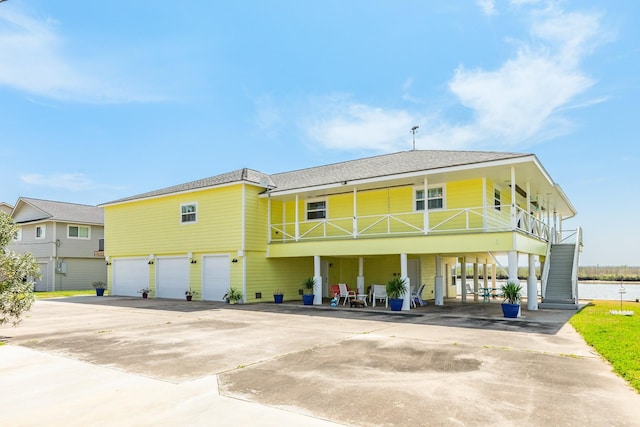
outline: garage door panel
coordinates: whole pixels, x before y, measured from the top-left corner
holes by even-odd
[[[114,259],[112,263],[113,274],[112,289],[113,295],[122,296],[137,296],[140,289],[148,287],[149,281],[149,267],[146,259]]]
[[[202,299],[212,301],[221,301],[226,293],[230,286],[230,260],[229,256],[202,256],[203,267],[202,274]]]
[[[185,257],[170,257],[166,258],[156,258],[156,296],[162,298],[169,298],[176,299],[185,297],[185,292],[189,287],[189,260]]]

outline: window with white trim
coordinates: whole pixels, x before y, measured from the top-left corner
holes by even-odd
[[[90,239],[90,227],[86,226],[72,225],[68,225],[68,230],[67,237],[73,239]]]
[[[308,201],[306,204],[306,220],[318,220],[327,218],[326,200],[317,200],[315,201]]]
[[[499,188],[494,188],[494,208],[497,210],[501,210],[501,193]]]
[[[190,223],[197,222],[197,203],[190,203],[186,204],[181,204],[181,223]]]
[[[37,239],[41,239],[45,238],[46,226],[44,225],[40,225],[42,226],[36,226],[35,233],[35,238]]]
[[[426,205],[429,210],[445,209],[445,202],[444,187],[442,186],[428,187],[425,198],[425,193],[424,189],[415,189],[415,211],[423,211]]]

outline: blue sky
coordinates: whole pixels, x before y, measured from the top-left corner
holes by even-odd
[[[101,2],[9,0],[0,4],[0,201],[12,204],[21,196],[88,204],[96,204],[245,167],[273,173],[412,148],[410,128],[418,124],[417,149],[470,149],[535,153],[556,182],[560,184],[580,213],[567,226],[583,226],[585,247],[581,265],[640,265],[636,241],[640,236],[638,191],[640,115],[640,2],[502,0],[432,1],[377,1],[369,0],[308,2],[292,1],[178,2],[172,1]]]

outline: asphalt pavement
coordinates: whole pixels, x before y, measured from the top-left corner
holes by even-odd
[[[503,319],[499,304],[447,301],[443,307],[428,306],[397,314],[384,308],[306,307],[299,302],[277,305],[272,303],[237,305],[210,302],[88,296],[38,301],[19,327],[0,326],[0,384],[0,424],[14,426],[315,426],[345,425],[362,426],[532,426],[549,425],[580,426],[640,426],[640,397],[581,338],[567,322],[574,312],[558,310],[523,311],[520,319]]]

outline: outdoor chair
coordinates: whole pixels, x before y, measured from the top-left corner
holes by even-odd
[[[417,291],[411,294],[411,302],[414,307],[416,307],[418,303],[420,306],[424,306],[428,304],[422,299],[422,295],[425,285],[426,284],[422,284],[418,289]]]
[[[371,286],[371,299],[372,305],[374,308],[376,304],[376,300],[384,300],[385,302],[385,307],[388,307],[388,299],[386,291],[386,286],[384,285],[377,285],[375,284]]]
[[[356,299],[356,292],[351,290],[349,290],[348,285],[344,284],[338,284],[339,289],[338,302],[339,304],[340,298],[344,298],[343,303],[343,305],[345,305],[347,300],[350,299]]]

